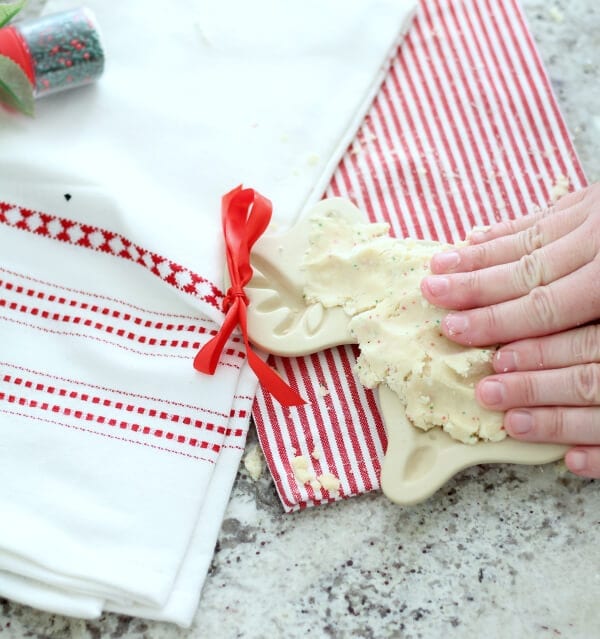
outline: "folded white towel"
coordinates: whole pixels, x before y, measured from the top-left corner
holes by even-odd
[[[98,85],[39,100],[35,120],[0,112],[0,509],[5,523],[0,529],[0,594],[42,609],[91,618],[106,609],[189,625],[193,616],[245,440],[256,383],[238,336],[230,339],[215,377],[199,375],[191,366],[196,351],[219,328],[223,255],[220,228],[220,197],[239,183],[255,188],[274,201],[276,220],[289,221],[319,196],[366,109],[415,2],[405,0],[308,0],[292,5],[271,0],[174,0],[158,10],[142,0],[113,5],[96,0],[88,2],[101,27],[107,58],[106,73]],[[49,1],[49,13],[68,7],[69,2]]]

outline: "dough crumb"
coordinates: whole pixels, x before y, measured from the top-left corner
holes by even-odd
[[[291,463],[296,480],[300,483],[304,485],[308,484],[316,491],[322,488],[333,494],[338,494],[341,482],[338,477],[331,473],[326,473],[316,476],[311,468],[310,461],[307,457],[300,455],[293,458]],[[315,448],[311,454],[314,459],[320,459],[321,455]]]
[[[568,177],[563,175],[559,175],[556,179],[550,190],[550,202],[554,202],[569,192],[570,181]]]
[[[363,153],[363,149],[359,142],[355,141],[350,152],[353,155],[358,155]]]
[[[334,493],[339,492],[340,484],[341,483],[338,477],[337,477],[331,473],[325,473],[317,477],[320,484],[323,488],[329,492]]]
[[[310,166],[315,166],[319,164],[320,158],[318,154],[314,153],[313,153],[308,156],[307,160],[307,164]]]
[[[314,473],[309,470],[309,462],[306,457],[302,456],[297,456],[292,459],[291,464],[296,478],[301,484],[305,484],[316,478],[315,477]]]
[[[255,443],[249,450],[244,459],[244,467],[252,479],[256,481],[260,478],[264,469],[264,458],[259,446]]]
[[[203,30],[199,22],[194,22],[193,25],[200,42],[204,45],[208,47],[212,47],[213,43]]]
[[[549,10],[549,14],[552,20],[557,23],[562,23],[564,20],[564,15],[561,11],[557,6],[552,6]]]
[[[321,397],[325,397],[329,395],[330,393],[330,391],[324,386],[319,384],[318,393]]]
[[[564,457],[556,462],[555,467],[556,473],[561,476],[565,475],[570,472],[568,468],[564,459]]]

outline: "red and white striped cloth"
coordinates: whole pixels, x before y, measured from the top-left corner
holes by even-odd
[[[559,176],[566,176],[575,190],[587,183],[518,0],[422,0],[416,17],[355,140],[343,158],[324,195],[349,197],[374,221],[388,221],[394,235],[454,242],[463,238],[470,227],[522,215],[548,203],[552,186]],[[362,387],[353,373],[357,348],[346,346],[295,359],[272,358],[272,364],[310,403],[298,409],[284,409],[260,389],[253,413],[263,451],[286,512],[334,500],[336,496],[297,482],[290,461],[296,455],[303,455],[313,462],[316,474],[331,472],[341,480],[340,497],[344,498],[379,488],[380,465],[386,446],[386,436],[374,393]],[[314,448],[321,452],[320,460],[310,458]]]

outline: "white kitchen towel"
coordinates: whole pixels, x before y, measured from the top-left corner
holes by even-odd
[[[167,5],[131,0],[118,6],[96,0],[88,2],[100,23],[107,60],[105,75],[97,85],[39,100],[34,120],[0,111],[0,509],[5,523],[0,529],[0,594],[51,611],[91,618],[105,608],[190,625],[243,448],[256,384],[237,336],[230,339],[215,377],[199,375],[191,366],[196,351],[215,333],[221,320],[223,251],[220,228],[220,196],[241,182],[273,200],[276,219],[290,222],[303,207],[318,198],[366,110],[414,7],[411,0],[310,0],[292,5],[271,0],[175,0]],[[47,13],[73,7],[72,2],[49,1]]]
[[[89,1],[101,28],[107,56],[105,75],[97,85],[38,101],[36,119],[1,118],[2,158],[27,166],[33,157],[37,163],[106,187],[121,206],[124,225],[133,230],[138,243],[153,247],[160,236],[162,253],[176,257],[186,266],[214,283],[222,280],[222,247],[218,209],[220,196],[241,182],[273,200],[275,220],[292,221],[307,203],[319,198],[373,97],[415,4],[414,0],[311,0],[287,4],[272,0],[178,0],[167,5],[135,0],[120,4],[118,12],[109,2]],[[50,0],[48,12],[72,6],[72,0]]]
[[[180,291],[127,256],[102,251],[104,243],[138,255],[161,270],[167,262],[128,241],[114,222],[109,232],[89,222],[94,217],[116,218],[118,206],[92,188],[70,186],[80,222],[66,225],[64,217],[40,213],[40,200],[22,194],[29,207],[0,204],[3,220],[0,312],[3,322],[0,404],[2,435],[2,511],[10,525],[2,527],[0,565],[12,573],[82,594],[161,607],[169,596],[182,559],[195,530],[214,467],[224,446],[241,450],[250,403],[246,398],[241,425],[235,395],[252,395],[253,379],[239,378],[244,363],[238,343],[232,341],[216,377],[200,377],[191,366],[191,357],[218,327],[203,314],[201,300]],[[80,246],[84,240],[99,250]]]

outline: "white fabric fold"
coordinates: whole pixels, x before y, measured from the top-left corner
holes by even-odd
[[[287,223],[319,196],[371,99],[415,4],[409,0],[310,0],[294,5],[268,0],[173,0],[166,9],[138,0],[119,5],[93,0],[88,3],[100,23],[107,60],[105,75],[97,85],[38,101],[36,119],[0,113],[0,508],[5,525],[0,528],[0,594],[43,609],[81,617],[94,617],[105,609],[188,625],[192,621],[244,444],[256,381],[245,362],[239,338],[230,339],[215,377],[201,375],[192,368],[193,356],[219,326],[223,261],[219,208],[221,195],[241,182],[273,200],[276,220]],[[69,1],[49,1],[47,13],[70,7]]]

